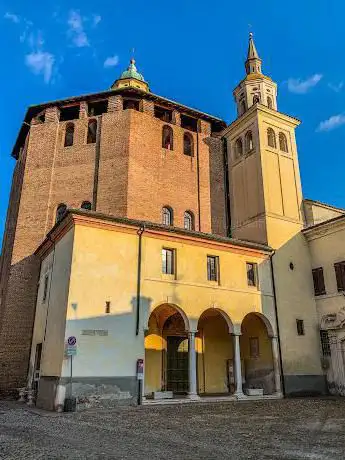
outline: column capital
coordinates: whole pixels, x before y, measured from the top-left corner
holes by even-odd
[[[241,324],[237,323],[236,323],[234,324],[233,325],[233,330],[232,334],[234,335],[238,335],[238,336],[242,335],[241,328]]]
[[[230,334],[233,336],[240,336],[243,334],[239,331],[234,331]]]
[[[191,335],[195,335],[198,331],[199,330],[191,330],[187,331],[189,336],[190,333]]]

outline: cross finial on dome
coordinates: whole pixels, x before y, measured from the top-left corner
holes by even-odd
[[[136,66],[136,62],[132,54],[129,64],[128,68],[121,74],[120,78],[116,80],[112,86],[116,88],[121,87],[132,87],[146,91],[150,90],[149,89],[148,84],[145,80],[142,74],[137,70]],[[132,52],[135,53],[133,48]]]

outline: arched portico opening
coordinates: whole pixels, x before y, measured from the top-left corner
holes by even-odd
[[[184,311],[175,305],[169,304],[162,304],[154,309],[149,317],[148,328],[145,339],[145,395],[150,397],[154,392],[167,391],[171,391],[176,394],[184,394],[188,392],[189,388],[189,374],[188,339],[189,323]]]
[[[268,319],[260,313],[252,313],[246,315],[242,321],[240,342],[241,356],[243,364],[244,389],[263,389],[264,394],[271,394],[275,392],[276,388],[274,363],[272,349],[273,329]]]
[[[205,311],[201,315],[198,323],[197,344],[196,348],[197,353],[198,387],[199,393],[206,394],[225,394],[234,393],[235,389],[234,360],[233,338],[231,335],[233,332],[233,325],[230,319],[226,313],[220,309],[216,308],[210,308]]]

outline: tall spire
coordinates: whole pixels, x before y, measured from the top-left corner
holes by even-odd
[[[261,74],[261,60],[256,49],[253,37],[253,35],[250,31],[249,38],[249,43],[248,48],[247,59],[245,63],[245,66],[247,75],[252,73],[256,73]]]

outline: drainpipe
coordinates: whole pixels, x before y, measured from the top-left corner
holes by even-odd
[[[281,373],[281,382],[283,394],[285,397],[285,383],[283,367],[283,363],[281,349],[280,332],[278,314],[277,302],[276,293],[275,278],[274,273],[273,256],[275,255],[275,251],[274,250],[270,257],[271,273],[272,279],[272,283],[274,302],[275,314],[276,318],[277,332],[279,348],[279,358]]]
[[[138,236],[138,252],[137,273],[137,292],[136,313],[136,336],[140,335],[139,334],[140,314],[140,308],[141,286],[141,271],[142,249],[142,236],[145,230],[145,226],[141,226],[138,230],[137,232]]]
[[[201,232],[201,224],[200,207],[201,209],[200,200],[200,177],[199,158],[199,125],[198,123],[196,134],[197,141],[196,144],[196,153],[197,173],[197,192],[198,212],[198,220],[199,232]]]

